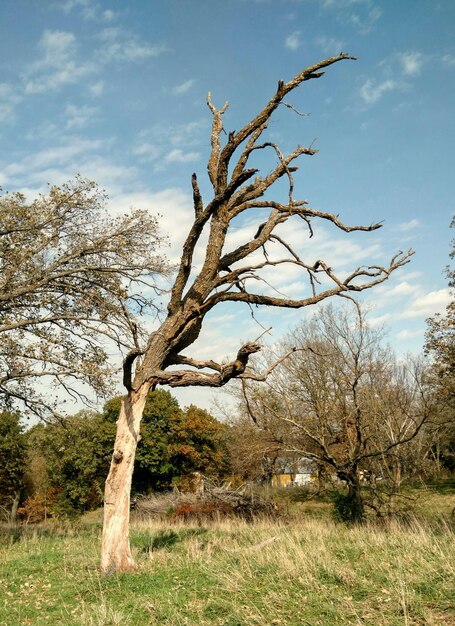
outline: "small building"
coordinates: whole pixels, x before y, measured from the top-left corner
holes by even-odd
[[[313,463],[309,460],[305,458],[301,458],[296,460],[283,459],[277,459],[276,469],[273,473],[271,479],[271,487],[284,487],[303,486],[312,482],[314,475],[314,470]]]

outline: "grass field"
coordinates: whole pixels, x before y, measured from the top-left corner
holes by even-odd
[[[34,529],[23,535],[5,533],[0,551],[0,626],[57,624],[68,625],[118,626],[141,625],[177,626],[218,625],[232,626],[405,625],[455,625],[455,536],[448,523],[429,524],[423,521],[385,527],[369,526],[349,528],[324,519],[304,516],[300,521],[284,522],[259,521],[253,524],[236,521],[212,522],[202,526],[162,521],[135,522],[132,534],[132,541],[139,568],[136,573],[105,578],[98,573],[100,539],[98,522],[75,528],[45,533]]]

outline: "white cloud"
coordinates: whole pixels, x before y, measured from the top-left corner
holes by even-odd
[[[0,103],[0,123],[7,123],[11,122],[15,119],[14,108],[11,104],[5,103]]]
[[[155,193],[146,191],[134,193],[119,193],[111,196],[110,204],[115,212],[125,212],[132,206],[141,209],[145,209],[159,215],[159,222],[162,232],[169,235],[171,246],[169,256],[174,263],[180,258],[183,242],[191,226],[194,216],[192,199],[190,195],[177,188],[169,188]]]
[[[196,152],[184,152],[181,148],[176,148],[166,155],[165,161],[169,163],[185,163],[195,161],[200,158],[200,153]]]
[[[62,11],[67,14],[74,10],[79,10],[82,16],[86,20],[94,20],[102,22],[111,22],[117,18],[118,14],[110,9],[103,10],[99,3],[98,3],[93,0],[57,0],[56,6]]]
[[[443,56],[441,60],[446,66],[453,67],[455,66],[455,56],[450,54],[447,54]]]
[[[5,122],[12,122],[15,117],[15,113],[14,115],[16,105],[21,102],[22,98],[12,86],[6,83],[0,83],[0,123]]]
[[[327,9],[338,8],[348,8],[357,5],[369,5],[371,0],[322,0],[323,7]]]
[[[67,59],[74,54],[76,47],[76,39],[73,33],[62,31],[55,31],[45,30],[37,46],[43,51],[44,56],[40,63],[52,66],[59,65],[62,59]]]
[[[31,64],[25,74],[25,92],[31,94],[57,90],[67,84],[77,83],[80,79],[96,71],[96,64],[92,62],[83,62],[77,58],[77,42],[73,33],[62,31],[55,31],[45,30],[37,46],[42,54],[42,58]]]
[[[38,44],[41,57],[27,68],[24,75],[24,89],[26,94],[36,94],[59,90],[66,85],[75,84],[93,74],[97,74],[103,69],[103,65],[114,62],[137,62],[163,54],[168,49],[162,44],[152,44],[144,42],[137,37],[118,27],[104,28],[97,37],[102,42],[99,48],[91,51],[91,56],[83,58],[75,35],[71,32],[55,30],[45,30]],[[105,85],[99,80],[88,87],[92,95],[97,96],[102,94]],[[80,3],[70,3],[67,7],[84,6],[88,9],[92,6]]]
[[[62,168],[71,163],[74,158],[97,150],[106,145],[103,140],[92,140],[74,137],[68,144],[49,148],[27,156],[22,161],[14,162],[4,168],[4,174],[10,179],[19,176],[23,179],[34,181],[37,180],[50,180],[55,183],[54,179],[45,177],[43,172],[49,172],[49,168]],[[77,171],[78,167],[73,167],[72,175]]]
[[[104,83],[103,81],[99,81],[95,83],[94,83],[89,86],[89,90],[92,95],[96,97],[98,97],[102,95],[104,91]]]
[[[386,297],[402,296],[404,295],[415,294],[419,291],[420,287],[418,285],[410,283],[407,281],[403,281],[393,287],[384,287]]]
[[[145,160],[152,161],[157,159],[161,153],[158,147],[148,142],[144,142],[137,145],[132,149],[132,153],[140,157]]]
[[[373,104],[379,100],[384,94],[390,91],[397,89],[400,85],[396,81],[389,79],[385,80],[380,83],[376,83],[372,80],[368,79],[363,85],[360,90],[360,94],[363,100],[368,104]]]
[[[397,230],[401,232],[406,232],[410,230],[413,230],[421,226],[421,221],[416,218],[415,218],[411,220],[410,221],[401,223],[397,226]]]
[[[382,14],[381,9],[374,4],[373,0],[322,0],[322,5],[324,9],[334,11],[338,14],[338,20],[342,22],[347,23],[355,27],[363,34],[369,33],[380,18]]]
[[[411,339],[416,337],[423,336],[425,330],[421,329],[412,330],[404,329],[406,330],[399,331],[396,335],[397,339],[404,340]]]
[[[61,1],[57,3],[58,8],[66,13],[70,12],[75,8],[86,8],[91,4],[92,0],[69,0]]]
[[[209,122],[205,119],[200,121],[192,121],[185,124],[174,125],[164,122],[153,126],[138,133],[132,152],[143,160],[155,161],[154,171],[161,171],[174,163],[187,163],[198,160],[201,156],[198,146],[207,138],[205,133]]]
[[[336,39],[332,37],[323,36],[317,38],[316,41],[317,44],[326,54],[333,55],[340,53],[345,47],[345,43],[343,41]]]
[[[104,11],[103,10],[102,16],[103,20],[107,21],[105,22],[110,22],[116,19],[117,15],[115,12],[109,9],[108,9]]]
[[[84,105],[80,107],[70,104],[66,108],[65,112],[67,116],[66,129],[80,129],[85,127],[92,122],[95,115],[98,111],[98,107],[91,107]]]
[[[402,318],[425,317],[431,316],[437,313],[443,313],[451,298],[449,287],[438,290],[429,292],[416,298],[409,304],[409,308],[401,315]]]
[[[96,155],[85,155],[85,158],[78,158],[78,162],[73,165],[73,172],[78,171],[84,177],[95,181],[103,188],[107,189],[110,195],[117,194],[126,187],[137,184],[138,178],[138,171],[136,167],[130,166],[119,165],[103,156]],[[103,149],[103,154],[107,151]]]
[[[358,28],[358,29],[362,34],[366,34],[370,32],[373,28],[376,23],[382,15],[382,10],[375,6],[373,6],[364,14],[360,14],[356,12],[351,13],[348,20],[351,24]]]
[[[103,62],[124,61],[137,62],[149,58],[158,57],[169,49],[163,44],[150,44],[142,41],[126,31],[118,27],[110,27],[103,30],[99,33],[98,38],[103,42],[98,54]]]
[[[176,86],[172,89],[172,93],[175,95],[181,95],[186,93],[191,89],[194,84],[194,79],[190,79]]]
[[[420,73],[423,63],[423,55],[418,52],[404,52],[399,55],[399,59],[402,66],[402,70],[405,75],[410,76],[416,76]]]
[[[384,326],[386,323],[390,322],[390,321],[393,317],[391,313],[385,313],[385,314],[378,316],[374,316],[368,317],[368,323],[372,328],[376,328]]]
[[[296,50],[301,46],[300,31],[295,31],[286,37],[285,42],[285,47],[292,50]]]

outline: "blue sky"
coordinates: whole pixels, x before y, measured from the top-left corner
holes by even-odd
[[[310,200],[312,207],[340,214],[346,223],[366,223],[384,220],[384,228],[372,234],[342,235],[325,226],[316,229],[315,240],[310,248],[304,232],[291,234],[312,259],[322,257],[341,272],[361,264],[386,263],[397,250],[412,248],[417,252],[410,263],[383,286],[366,294],[372,323],[388,325],[388,339],[400,353],[422,347],[426,317],[445,308],[449,295],[443,269],[447,265],[454,191],[455,2],[449,0],[133,0],[127,3],[114,0],[2,0],[0,4],[0,185],[7,190],[21,190],[31,196],[80,172],[108,189],[113,213],[135,205],[161,214],[163,228],[171,237],[170,257],[177,258],[179,246],[191,220],[190,175],[197,171],[205,199],[209,199],[209,186],[205,176],[211,119],[204,99],[209,89],[217,106],[229,99],[230,107],[224,119],[226,130],[239,129],[273,93],[278,79],[288,79],[309,64],[342,51],[358,56],[358,61],[333,65],[322,79],[307,82],[290,100],[306,117],[281,107],[270,126],[270,136],[286,151],[314,142],[320,153],[304,159],[296,179],[296,195]],[[254,338],[262,331],[246,310],[226,307],[212,313],[192,354],[220,358],[236,352],[240,341]],[[257,319],[265,326],[273,325],[272,342],[304,318],[302,312],[261,311]],[[293,273],[279,275],[279,289],[293,295],[300,283]],[[254,233],[258,221],[248,218],[236,226],[233,241]],[[192,390],[180,398],[207,404],[207,396]],[[259,161],[267,170],[273,161]]]

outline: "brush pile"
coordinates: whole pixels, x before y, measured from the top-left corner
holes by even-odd
[[[183,493],[176,489],[172,492],[160,494],[155,494],[137,498],[134,507],[138,514],[144,517],[166,515],[173,519],[194,520],[218,519],[225,517],[236,517],[251,521],[258,517],[278,517],[283,513],[276,502],[260,493],[250,484],[244,484],[234,490],[229,483],[217,484],[204,477],[203,488],[197,493]]]

